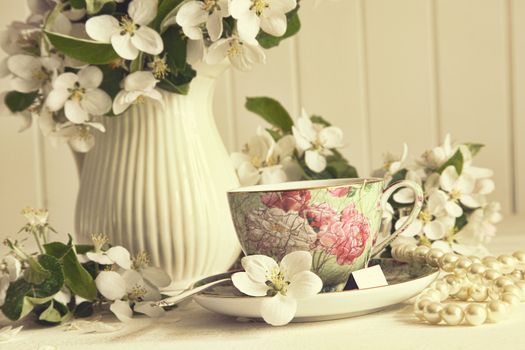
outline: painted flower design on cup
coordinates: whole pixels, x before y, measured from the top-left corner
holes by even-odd
[[[325,203],[321,203],[319,204],[315,204],[310,206],[304,210],[304,214],[309,224],[316,232],[320,232],[333,223],[340,221],[340,214],[333,208],[329,204]]]
[[[311,193],[307,190],[299,190],[295,191],[275,192],[270,192],[262,195],[261,199],[264,204],[269,208],[278,208],[282,209],[286,212],[292,211],[301,212],[306,209],[311,198]]]
[[[280,208],[275,207],[268,209],[255,209],[246,216],[245,221],[246,230],[250,233],[243,243],[248,253],[252,252],[256,252],[274,257],[279,260],[286,254],[298,250],[310,250],[314,245],[317,239],[317,234],[304,217],[300,216],[297,212],[293,211],[287,212]]]
[[[323,284],[320,278],[310,270],[312,265],[312,255],[305,251],[296,251],[285,256],[279,264],[273,259],[264,255],[254,255],[245,257],[240,261],[245,271],[232,274],[232,281],[235,287],[244,294],[257,297],[272,296],[262,301],[260,312],[263,319],[268,323],[275,326],[280,326],[288,324],[296,314],[297,306],[297,300],[314,296],[321,291]]]
[[[352,264],[357,258],[363,254],[370,232],[370,226],[367,217],[358,211],[354,204],[351,204],[343,210],[340,221],[327,225],[318,235],[318,247],[322,250],[337,257],[338,264]]]
[[[350,187],[337,187],[339,188],[334,188],[328,189],[328,192],[335,197],[343,197],[347,196],[350,190]]]

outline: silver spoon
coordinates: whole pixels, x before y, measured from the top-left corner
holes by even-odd
[[[157,302],[152,303],[152,306],[157,306],[165,308],[172,307],[185,300],[193,296],[202,292],[207,289],[217,285],[231,280],[231,276],[234,272],[225,273],[209,277],[201,280],[192,285],[175,296],[169,297],[164,299]]]

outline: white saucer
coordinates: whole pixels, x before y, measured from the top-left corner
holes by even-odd
[[[380,264],[389,283],[388,286],[357,290],[352,290],[337,292],[323,293],[307,299],[299,300],[296,315],[292,322],[306,322],[338,319],[362,315],[378,311],[388,306],[399,303],[417,295],[437,278],[439,271],[426,265],[410,265],[398,262],[391,259],[377,259],[372,261],[370,265]],[[201,306],[211,311],[228,316],[251,318],[260,318],[260,304],[265,297],[246,297],[236,290],[229,281],[209,289],[192,298]],[[204,279],[194,284],[197,286],[226,277],[230,274],[221,274]]]

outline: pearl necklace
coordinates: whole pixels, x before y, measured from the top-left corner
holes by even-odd
[[[458,325],[464,322],[470,325],[475,326],[488,322],[498,322],[508,317],[519,305],[521,301],[525,301],[525,252],[516,252],[511,255],[491,256],[483,258],[462,256],[454,253],[445,253],[439,249],[407,244],[392,247],[392,255],[397,261],[423,263],[434,267],[438,267],[443,271],[449,273],[434,282],[415,299],[414,312],[416,317],[431,324],[438,324],[442,322],[448,325]],[[442,303],[450,297],[465,303],[460,304],[456,303]]]

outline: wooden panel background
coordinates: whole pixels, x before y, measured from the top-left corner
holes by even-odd
[[[344,153],[364,176],[381,164],[381,154],[386,151],[400,152],[402,143],[407,142],[413,157],[440,141],[448,131],[456,140],[481,142],[487,144],[477,163],[494,169],[497,189],[493,197],[501,202],[506,214],[525,214],[525,185],[521,179],[525,176],[525,0],[342,0],[338,2],[326,1],[316,8],[311,0],[304,0],[301,11],[303,26],[301,34],[267,53],[267,64],[247,73],[232,71],[225,74],[218,83],[215,105],[218,126],[229,150],[239,149],[262,122],[243,108],[246,96],[271,96],[277,98],[298,118],[302,107],[311,113],[321,114],[343,129],[346,143]],[[0,116],[0,237],[14,232],[24,222],[17,214],[24,205],[45,206],[51,209],[55,226],[64,233],[73,229],[73,215],[78,181],[72,155],[66,146],[54,148],[39,137],[37,128],[21,134],[16,133],[19,124],[16,120]],[[25,15],[25,1],[0,3],[0,27]]]

